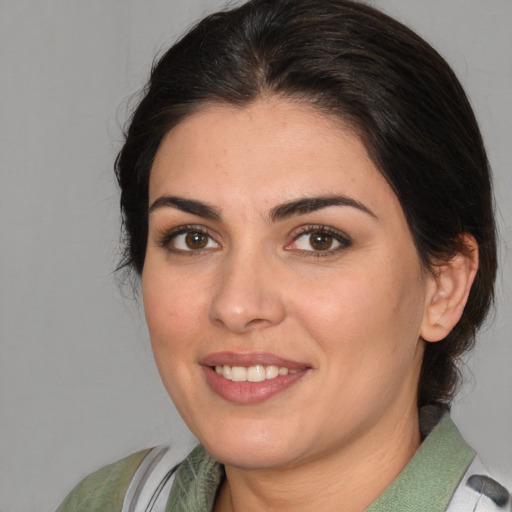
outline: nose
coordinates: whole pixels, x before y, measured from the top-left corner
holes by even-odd
[[[257,328],[263,328],[278,324],[283,321],[286,313],[279,284],[279,273],[273,268],[271,263],[259,255],[243,254],[231,254],[224,262],[219,274],[209,311],[210,319],[214,324],[238,334],[242,334]]]

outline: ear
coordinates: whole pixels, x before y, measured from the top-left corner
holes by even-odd
[[[465,306],[477,271],[479,262],[478,245],[473,236],[469,234],[462,234],[461,239],[462,251],[457,253],[453,258],[446,262],[441,262],[434,266],[434,272],[428,286],[426,308],[420,333],[421,337],[428,342],[436,342],[445,338],[461,318]]]

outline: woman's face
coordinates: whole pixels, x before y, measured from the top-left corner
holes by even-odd
[[[405,414],[415,411],[417,386],[424,346],[420,338],[432,278],[422,269],[400,202],[370,159],[358,137],[309,107],[276,98],[239,108],[223,105],[210,106],[184,120],[165,137],[156,156],[150,179],[149,237],[142,279],[144,304],[153,349],[163,382],[186,423],[211,454],[224,463],[244,468],[283,467],[352,447],[363,439],[378,441],[390,433]]]

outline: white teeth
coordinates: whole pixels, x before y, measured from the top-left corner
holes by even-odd
[[[231,367],[230,378],[232,381],[237,382],[243,382],[247,381],[247,368],[243,367],[233,366],[235,367]]]
[[[278,376],[279,374],[279,368],[276,366],[267,366],[265,372],[265,378],[268,379],[272,379]]]
[[[231,367],[226,365],[222,367],[222,373],[225,378],[231,380]]]
[[[226,365],[222,366],[215,366],[215,372],[229,380],[237,382],[261,382],[265,380],[273,379],[279,376],[284,376],[288,374],[295,374],[302,370],[300,369],[296,369],[290,370],[285,367],[280,367],[272,365],[269,366],[257,365],[249,367],[231,366]]]
[[[260,382],[265,380],[265,370],[264,366],[260,365],[255,365],[257,366],[252,366],[247,369],[247,380],[250,382]]]

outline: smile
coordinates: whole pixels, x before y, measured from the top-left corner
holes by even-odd
[[[204,357],[200,362],[207,384],[213,392],[229,402],[248,405],[260,403],[293,387],[297,386],[299,382],[311,372],[312,367],[306,363],[283,358],[271,353],[216,352]]]
[[[273,365],[266,366],[262,365],[257,365],[248,367],[240,366],[218,365],[215,368],[216,373],[228,380],[236,382],[260,382],[277,378],[279,376],[285,376],[289,374],[295,374],[302,370],[300,369],[289,369],[286,367],[280,367]]]

